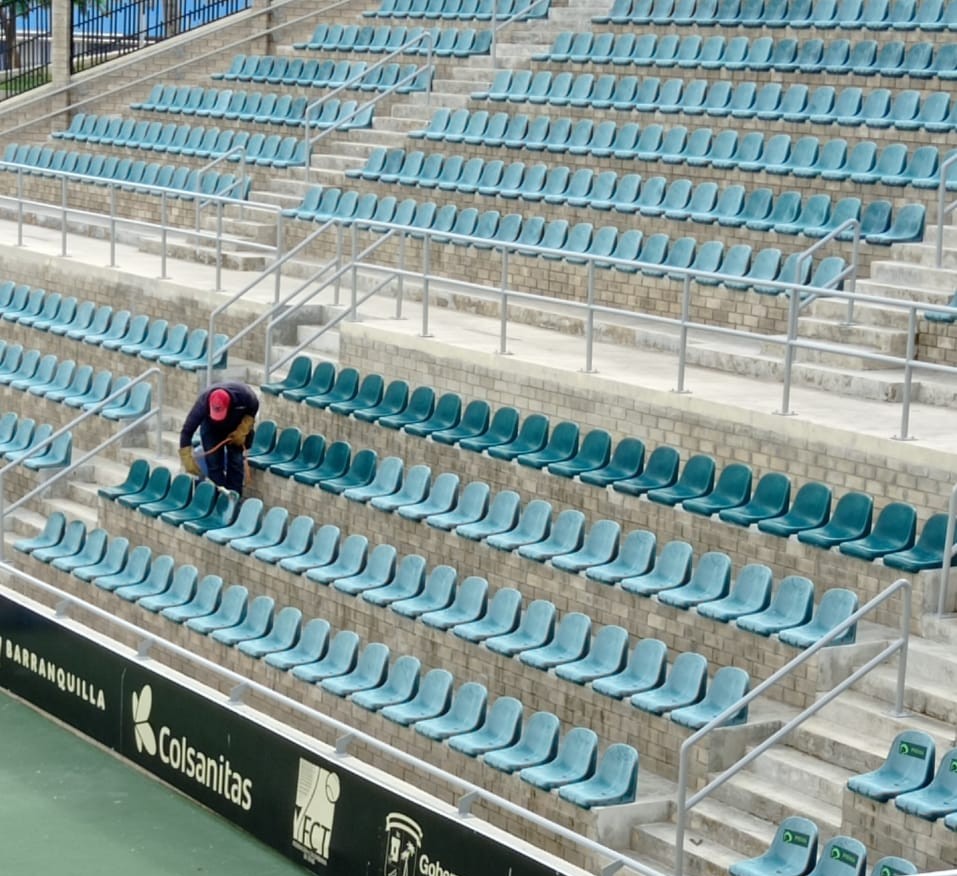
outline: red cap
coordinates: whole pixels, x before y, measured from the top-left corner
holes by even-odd
[[[231,402],[231,398],[228,392],[222,389],[216,389],[210,393],[208,401],[209,405],[209,415],[211,420],[219,422],[225,419],[228,413]]]

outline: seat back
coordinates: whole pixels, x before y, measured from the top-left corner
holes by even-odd
[[[934,739],[926,732],[910,728],[899,733],[891,744],[889,753],[881,769],[907,781],[907,787],[918,788],[926,786],[932,780],[936,756]]]
[[[707,679],[708,660],[702,655],[692,651],[687,651],[679,654],[676,658],[661,691],[682,701],[697,702],[704,695]]]
[[[866,847],[859,841],[849,836],[837,836],[828,841],[824,846],[817,864],[811,872],[811,876],[863,876],[866,865]]]
[[[813,605],[814,586],[812,581],[804,576],[790,575],[782,579],[772,598],[769,610],[795,624],[806,623],[810,618]]]
[[[789,816],[783,820],[777,830],[769,850],[763,857],[778,862],[783,871],[795,873],[808,873],[817,857],[818,839],[819,832],[816,824],[808,819],[798,816]]]

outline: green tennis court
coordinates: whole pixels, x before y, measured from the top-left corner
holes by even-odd
[[[39,876],[69,874],[76,876],[134,873],[138,876],[178,876],[196,872],[209,876],[288,876],[307,872],[214,815],[4,693],[0,692],[0,822],[3,826],[3,872]]]

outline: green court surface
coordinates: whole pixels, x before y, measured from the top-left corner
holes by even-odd
[[[11,697],[0,691],[0,823],[2,827],[2,873],[36,876],[110,876],[129,873],[138,876],[181,876],[200,873],[206,876],[300,876],[307,872],[213,814]]]

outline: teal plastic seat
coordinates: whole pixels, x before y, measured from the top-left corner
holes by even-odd
[[[614,743],[607,748],[598,763],[594,775],[582,781],[563,785],[558,789],[559,797],[585,809],[630,803],[634,802],[637,791],[638,779],[639,756],[637,751],[633,746],[623,743]]]
[[[445,669],[432,669],[421,681],[417,692],[411,700],[382,708],[380,714],[389,720],[404,726],[408,726],[443,715],[449,710],[452,699],[453,676]]]
[[[660,687],[634,694],[630,698],[631,704],[637,708],[658,715],[697,703],[704,697],[707,681],[707,659],[699,653],[688,651],[677,656],[664,683]]]
[[[110,544],[102,561],[94,566],[82,567],[74,570],[74,575],[95,584],[100,589],[112,591],[124,586],[142,583],[148,575],[152,559],[152,551],[147,545],[139,545],[130,550],[128,544],[124,545],[122,539],[116,538]]]
[[[895,806],[904,812],[932,821],[957,811],[957,747],[943,754],[933,779],[925,786],[919,789],[902,793],[894,798]]]
[[[873,510],[873,498],[865,493],[851,492],[843,495],[839,500],[830,519],[824,525],[801,531],[796,535],[799,541],[827,549],[850,541],[860,539],[868,535],[871,529]]]
[[[454,506],[446,511],[424,517],[425,522],[431,527],[448,531],[453,530],[460,526],[476,523],[484,518],[488,510],[491,487],[483,481],[473,481],[465,487]]]
[[[440,565],[433,568],[426,579],[424,586],[420,592],[413,596],[392,601],[390,606],[393,611],[406,617],[416,618],[428,612],[438,611],[448,607],[454,600],[456,571],[448,565]]]
[[[381,374],[371,373],[363,378],[355,394],[349,398],[341,401],[334,401],[326,405],[328,410],[339,415],[347,416],[357,410],[373,407],[382,400],[384,388],[384,380]]]
[[[945,552],[951,553],[951,566],[954,562],[953,554],[945,545],[948,517],[947,513],[937,513],[927,519],[915,544],[910,548],[883,555],[883,565],[911,573],[915,573],[923,570],[941,568],[943,564]]]
[[[613,490],[634,496],[640,496],[652,490],[665,488],[674,484],[678,476],[679,456],[677,449],[668,445],[660,445],[650,454],[646,465],[640,474],[630,478],[614,481],[611,485]]]
[[[789,816],[780,823],[768,850],[758,857],[735,862],[729,868],[730,876],[768,876],[773,873],[782,876],[803,876],[813,868],[817,855],[819,831],[816,824],[808,819],[800,816]]]
[[[179,526],[189,521],[201,520],[212,514],[220,491],[211,481],[202,481],[197,486],[192,495],[188,504],[181,508],[164,511],[159,514],[159,519],[171,525]]]
[[[757,613],[738,617],[735,621],[738,628],[764,636],[769,636],[790,628],[798,627],[810,621],[813,609],[814,585],[808,578],[797,575],[791,575],[782,579],[767,608]]]
[[[508,747],[488,752],[482,759],[485,764],[506,773],[512,773],[552,761],[556,757],[558,750],[560,723],[558,718],[552,712],[537,712],[525,723],[518,741]]]
[[[344,674],[325,678],[319,682],[324,691],[340,697],[347,697],[357,692],[375,689],[385,683],[388,673],[390,650],[386,644],[374,642],[367,645],[357,659],[355,667],[351,671]]]
[[[299,680],[312,684],[317,684],[327,679],[346,675],[355,669],[358,657],[359,636],[351,630],[340,630],[332,639],[322,657],[313,662],[298,664],[291,668],[291,674]]]
[[[278,559],[277,565],[287,571],[297,574],[301,574],[312,568],[326,566],[334,562],[338,554],[339,547],[340,531],[337,526],[330,524],[323,524],[312,536],[310,547],[306,552]]]
[[[37,549],[51,547],[58,544],[62,541],[66,528],[67,522],[65,514],[59,511],[55,511],[50,513],[44,522],[43,528],[37,535],[15,541],[13,545],[14,549],[28,554]]]
[[[352,692],[349,698],[356,704],[370,711],[377,711],[386,707],[409,702],[414,698],[418,690],[421,665],[419,659],[409,655],[401,655],[388,670],[387,678],[380,685]]]
[[[710,494],[714,486],[715,472],[716,465],[713,457],[705,454],[699,454],[691,457],[685,465],[680,477],[672,486],[648,491],[647,496],[651,500],[659,503],[673,506],[683,502],[688,499],[698,498]]]
[[[758,521],[758,529],[764,532],[787,537],[806,529],[811,529],[824,525],[829,519],[832,494],[831,488],[820,482],[811,482],[804,485],[798,490],[791,508],[783,515]]]
[[[587,654],[577,660],[560,664],[555,667],[556,676],[575,683],[584,685],[599,678],[617,674],[625,668],[628,655],[628,632],[622,626],[610,625],[604,627],[595,634]]]
[[[513,746],[519,739],[522,725],[523,707],[521,702],[513,697],[504,696],[498,698],[487,712],[484,721],[480,727],[464,732],[445,736],[451,748],[472,757],[476,757]]]
[[[185,508],[189,503],[193,495],[193,488],[196,483],[192,475],[181,473],[172,479],[168,490],[161,498],[138,505],[138,510],[142,513],[154,518],[165,512]]]
[[[340,578],[346,578],[359,574],[366,566],[369,555],[369,544],[367,536],[357,533],[353,533],[344,540],[335,559],[326,565],[315,565],[305,570],[304,575],[310,580],[322,584],[327,585]]]
[[[352,457],[347,470],[337,477],[323,478],[318,480],[318,486],[323,490],[330,493],[339,494],[351,488],[368,486],[373,481],[376,472],[378,456],[376,451],[370,448],[363,448]]]
[[[221,578],[216,575],[207,575],[198,583],[194,596],[188,602],[169,606],[161,609],[160,612],[163,616],[176,623],[184,623],[191,619],[210,616],[217,610],[221,602],[223,583]]]
[[[301,610],[293,606],[284,606],[276,615],[271,629],[263,635],[256,638],[244,638],[237,643],[237,649],[251,657],[258,659],[262,658],[271,653],[287,651],[296,643],[300,636],[302,616]]]
[[[464,439],[477,437],[485,433],[489,427],[491,412],[488,402],[484,400],[472,400],[466,407],[459,422],[455,425],[446,428],[427,431],[433,441],[444,444],[453,445]],[[406,430],[413,434],[421,434],[419,429],[414,426]]]
[[[458,502],[459,494],[459,476],[452,472],[442,472],[435,480],[426,497],[417,503],[411,504],[403,504],[395,508],[397,515],[410,520],[421,521],[430,516],[444,514],[455,508]]]
[[[702,555],[688,581],[679,587],[665,590],[658,594],[659,601],[678,608],[687,609],[700,603],[722,599],[729,593],[731,579],[731,561],[729,556],[723,552],[711,551]]]
[[[292,475],[293,481],[309,486],[315,486],[327,480],[342,477],[348,471],[352,456],[351,447],[347,441],[336,441],[327,446],[318,464],[308,469],[295,471]]]
[[[308,406],[319,409],[323,409],[334,403],[347,401],[355,397],[359,388],[359,372],[353,368],[344,368],[337,373],[331,387],[323,392],[312,391],[307,395],[303,395],[301,400]],[[298,396],[298,391],[293,391],[294,395]],[[292,397],[284,393],[284,397]]]
[[[679,540],[674,540],[667,543],[662,549],[652,569],[646,573],[621,579],[618,583],[625,591],[645,596],[650,596],[661,591],[678,587],[687,582],[691,574],[693,550],[689,543]]]
[[[281,543],[286,534],[289,518],[289,510],[282,506],[274,506],[262,518],[261,526],[253,533],[230,538],[226,543],[228,547],[240,553],[251,554],[261,548],[274,546]],[[236,522],[245,522],[244,514],[245,504]],[[222,530],[214,530],[206,535],[208,537],[217,532],[222,536]]]
[[[578,550],[584,542],[585,515],[577,509],[565,509],[558,516],[547,537],[537,542],[519,545],[516,550],[520,556],[539,562],[545,562],[563,554],[568,554]],[[499,540],[495,544],[502,544]]]
[[[168,587],[160,592],[142,595],[137,598],[137,604],[148,611],[159,613],[169,609],[179,608],[185,606],[194,600],[198,591],[198,573],[195,566],[186,564],[175,569]],[[221,583],[218,576],[210,576]]]
[[[335,590],[356,596],[360,595],[364,592],[384,587],[389,584],[395,574],[397,555],[395,547],[390,544],[379,544],[369,552],[364,566],[358,571],[353,574],[339,577],[330,582]]]
[[[514,439],[506,443],[492,445],[485,448],[489,455],[495,458],[510,461],[524,454],[536,453],[545,447],[548,439],[549,425],[549,418],[543,414],[533,413],[528,416],[522,421],[518,432]]]
[[[608,462],[602,467],[581,472],[578,476],[582,482],[604,487],[619,481],[636,477],[643,470],[645,446],[639,438],[627,437],[617,443]]]
[[[152,558],[147,575],[139,582],[115,588],[113,592],[122,599],[132,602],[138,602],[145,598],[155,598],[166,592],[172,586],[174,579],[174,569],[179,578],[191,579],[193,589],[199,573],[193,565],[183,565],[179,569],[175,569],[175,559],[171,555],[166,554]],[[185,586],[180,582],[180,589]]]
[[[402,412],[407,406],[409,402],[409,384],[403,380],[392,380],[383,392],[381,400],[377,404],[363,408],[355,408],[352,412],[353,417],[364,422],[375,422],[382,417],[393,416]]]
[[[547,463],[543,466],[535,464],[534,467],[545,468],[549,473],[571,478],[584,472],[600,469],[608,463],[611,450],[611,435],[603,429],[595,429],[587,433],[573,456],[563,461]],[[558,424],[552,434],[550,445],[558,439],[558,432],[567,424]],[[518,457],[519,464],[530,464],[526,457]],[[547,449],[540,453],[546,453]],[[567,452],[567,448],[563,452]]]
[[[896,856],[885,856],[875,862],[870,872],[871,876],[911,876],[919,872],[917,867],[909,860]],[[951,829],[957,828],[957,818],[952,815],[944,819],[945,826]]]
[[[884,762],[873,771],[851,777],[847,782],[847,787],[853,792],[884,803],[901,794],[926,787],[933,777],[936,758],[936,747],[933,738],[924,731],[909,729],[896,734]]]
[[[434,408],[428,416],[422,419],[412,420],[404,415],[398,415],[390,421],[394,423],[400,419],[404,419],[401,428],[408,434],[420,437],[430,436],[434,433],[455,427],[460,422],[462,401],[458,393],[451,392],[442,394],[434,403]],[[413,415],[413,411],[409,411],[409,416]]]
[[[246,455],[248,464],[256,469],[265,470],[271,466],[286,463],[294,459],[299,455],[302,445],[302,432],[297,426],[291,426],[285,428],[279,433],[275,444],[272,448],[261,453],[254,453],[255,447],[250,448]]]
[[[817,863],[810,872],[814,876],[864,876],[866,869],[866,862],[867,854],[866,847],[858,840],[848,836],[836,836],[827,842],[822,850]]]
[[[456,534],[474,541],[480,541],[490,536],[509,532],[515,528],[519,519],[521,500],[517,492],[510,490],[503,490],[496,493],[486,513],[479,519],[473,522],[457,524],[454,528]]]
[[[307,382],[301,386],[282,388],[278,393],[281,397],[294,402],[303,402],[307,397],[324,395],[331,391],[336,379],[336,372],[335,365],[330,362],[320,362],[314,367]]]
[[[916,537],[916,526],[917,516],[916,509],[908,503],[895,502],[887,504],[881,511],[871,532],[860,539],[840,543],[839,548],[841,553],[867,560],[874,560],[887,554],[908,549],[914,544]]]
[[[484,723],[487,709],[488,692],[485,686],[476,682],[466,682],[455,693],[447,711],[440,715],[415,722],[413,726],[416,731],[431,739],[441,741],[453,736],[474,732]]]
[[[286,461],[273,463],[268,466],[268,470],[273,474],[286,478],[294,477],[298,473],[308,472],[318,468],[323,463],[326,447],[326,437],[320,434],[310,434],[302,441],[298,453],[292,458]]]
[[[697,614],[726,623],[744,615],[755,614],[766,609],[770,603],[773,577],[771,569],[764,564],[752,563],[742,567],[736,578],[730,592],[722,598],[696,604]]]
[[[399,561],[391,581],[385,586],[373,589],[364,590],[360,595],[364,600],[378,606],[387,606],[404,599],[411,599],[421,593],[425,584],[425,572],[426,564],[423,556],[416,554],[410,554],[405,556]]]
[[[719,519],[742,526],[749,526],[756,522],[782,515],[788,506],[790,495],[790,481],[787,476],[781,473],[772,472],[764,475],[759,481],[749,501],[743,505],[718,511]]]
[[[252,536],[259,530],[262,524],[264,512],[262,500],[255,498],[248,498],[239,505],[238,511],[232,522],[223,526],[205,530],[204,536],[211,541],[218,544],[225,544],[234,539],[245,538]]]
[[[621,670],[615,673],[597,677],[590,682],[593,689],[601,694],[618,699],[622,699],[638,693],[660,687],[665,681],[667,670],[667,647],[660,639],[647,638],[639,641],[632,650]]]
[[[506,406],[496,409],[487,430],[476,436],[458,439],[458,446],[466,450],[477,452],[481,452],[495,446],[507,444],[515,439],[518,433],[519,415],[515,407]]]
[[[290,522],[281,541],[275,544],[252,551],[251,555],[258,560],[271,564],[277,564],[282,560],[303,555],[307,553],[311,547],[315,522],[311,516],[305,515],[299,515]]]
[[[390,494],[382,496],[374,496],[368,500],[369,505],[385,512],[390,512],[406,505],[415,505],[421,503],[429,494],[431,487],[431,470],[429,466],[420,464],[411,467],[406,474],[400,489]]]
[[[285,650],[267,652],[263,658],[266,663],[286,672],[296,666],[315,663],[326,653],[329,641],[330,625],[324,618],[312,618],[304,625],[298,638]]]
[[[626,535],[616,556],[603,564],[591,565],[584,569],[585,577],[608,584],[614,584],[625,578],[645,574],[651,567],[654,560],[656,541],[654,533],[647,530],[633,530]]]
[[[518,776],[524,781],[547,792],[563,786],[584,781],[594,774],[597,761],[598,737],[591,729],[583,727],[574,727],[562,738],[556,757],[547,763],[522,769]]]
[[[485,539],[487,544],[499,550],[510,551],[522,546],[540,543],[546,539],[550,533],[552,508],[551,504],[541,499],[534,499],[527,504],[520,517],[517,525],[512,529],[506,532],[489,536]]]
[[[353,501],[366,502],[374,498],[394,495],[401,487],[404,462],[400,457],[386,457],[376,468],[374,476],[368,483],[346,487],[340,491],[342,495]],[[356,468],[354,462],[352,469]]]
[[[488,605],[487,611],[480,617],[464,620],[449,627],[455,635],[472,642],[480,642],[492,637],[505,635],[515,630],[518,626],[520,619],[522,600],[521,592],[513,588],[500,588]]]
[[[589,530],[580,549],[576,551],[556,556],[552,559],[552,566],[575,574],[593,566],[604,566],[611,562],[618,553],[620,541],[620,525],[616,520],[604,519],[595,522]]]
[[[510,632],[489,637],[485,641],[485,645],[488,649],[509,657],[547,645],[554,636],[556,616],[556,608],[552,602],[545,600],[535,600],[527,607],[517,628]]]
[[[524,649],[518,653],[519,660],[527,665],[544,670],[582,659],[588,652],[590,646],[591,630],[591,618],[579,612],[570,612],[563,617],[556,630],[554,637],[544,644],[537,647]]]
[[[116,502],[124,507],[135,509],[146,503],[159,500],[166,495],[171,485],[172,479],[171,471],[164,467],[156,467],[149,474],[149,478],[144,488],[132,493],[124,493],[116,496]]]
[[[312,360],[307,356],[301,355],[295,357],[291,363],[284,377],[278,380],[261,384],[259,389],[268,394],[274,396],[280,396],[284,390],[298,389],[307,386],[312,375]]]
[[[750,676],[745,670],[734,666],[722,666],[714,675],[703,698],[696,703],[672,710],[669,717],[678,724],[695,729],[699,729],[716,718],[746,695],[750,687]],[[731,726],[747,723],[748,707],[744,706],[722,722],[720,726]]]
[[[478,576],[468,576],[456,589],[454,600],[448,607],[420,614],[419,619],[428,626],[442,630],[447,630],[458,625],[471,623],[483,617],[487,608],[488,583],[486,579]]]
[[[431,386],[420,386],[411,392],[407,406],[401,411],[395,414],[379,417],[376,422],[387,429],[401,430],[410,425],[414,424],[423,423],[431,417],[436,406],[435,391]],[[446,402],[447,406],[453,402]]]
[[[810,621],[801,626],[783,630],[779,635],[780,640],[795,647],[808,648],[849,618],[859,607],[859,599],[855,592],[842,588],[833,588],[825,592]],[[840,635],[831,641],[829,645],[842,645],[853,644],[856,639],[856,621]]]
[[[53,564],[65,559],[77,556],[86,557],[84,553],[88,536],[85,524],[77,519],[66,523],[60,539],[50,544],[42,544],[32,547],[30,551],[33,558],[41,562]],[[98,556],[92,556],[89,565],[100,562],[103,552],[101,547]],[[91,532],[89,538],[94,537]]]

